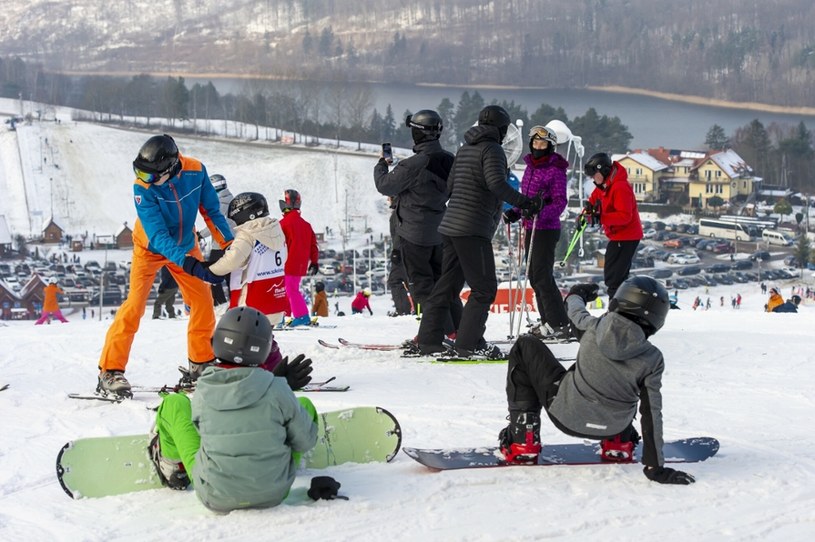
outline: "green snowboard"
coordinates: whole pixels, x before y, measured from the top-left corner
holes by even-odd
[[[57,476],[63,489],[71,498],[102,497],[163,487],[147,452],[149,437],[145,434],[113,437],[86,438],[68,442],[59,452],[56,463]],[[345,463],[387,462],[393,459],[400,449],[401,439],[401,429],[397,420],[386,410],[379,407],[357,407],[344,410],[318,414],[318,436],[316,446],[304,455],[305,468],[320,469]]]

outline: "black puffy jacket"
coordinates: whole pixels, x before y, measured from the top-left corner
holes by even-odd
[[[516,207],[522,207],[530,199],[511,187],[508,181],[508,172],[506,156],[500,142],[500,134],[498,128],[493,126],[474,126],[465,133],[465,143],[458,151],[448,181],[449,202],[447,210],[439,228],[439,232],[450,237],[478,237],[492,239],[501,217],[502,203],[505,201]]]
[[[381,194],[397,198],[397,228],[396,233],[402,238],[414,244],[422,246],[431,246],[441,244],[442,240],[438,228],[446,209],[447,195],[447,182],[454,158],[451,152],[444,151],[437,139],[416,144],[413,149],[416,154],[398,163],[392,171],[388,172],[388,164],[381,158],[374,168],[374,177],[376,188]]]

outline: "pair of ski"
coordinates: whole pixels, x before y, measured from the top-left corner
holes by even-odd
[[[322,339],[318,339],[318,343],[323,347],[336,350],[347,348],[374,351],[403,351],[409,347],[406,343],[396,344],[354,343],[341,338],[338,339],[339,345],[326,342]],[[474,358],[461,358],[446,356],[440,356],[434,357],[422,355],[407,355],[403,354],[401,357],[422,359],[426,358],[435,363],[450,363],[473,364],[496,363],[504,363],[508,360],[504,357],[498,359]]]
[[[194,392],[194,386],[172,385],[165,385],[163,386],[134,386],[130,389],[132,394],[163,394],[177,392]],[[320,382],[312,382],[300,389],[294,391],[307,393],[320,392],[344,392],[350,389],[349,385],[342,386],[328,385],[336,379],[336,377],[332,377],[327,380]],[[68,397],[72,399],[83,400],[94,400],[115,403],[121,403],[128,398],[114,394],[105,394],[95,393],[91,394],[73,393],[69,393]]]
[[[394,344],[357,343],[338,338],[339,345],[330,343],[319,338],[317,343],[326,348],[338,350],[344,347],[364,350],[377,351],[403,351],[409,347],[406,343]],[[440,356],[432,357],[419,354],[413,355],[403,353],[402,357],[419,359],[430,358],[432,362],[437,363],[482,364],[497,363],[505,363],[507,360],[505,352],[503,357],[496,359],[476,358],[464,358],[449,356]],[[515,340],[498,340],[491,344],[513,344]],[[562,361],[574,361],[574,357],[558,358]],[[559,344],[572,341],[558,341],[552,343]]]

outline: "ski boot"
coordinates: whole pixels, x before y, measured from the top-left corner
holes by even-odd
[[[575,340],[570,324],[565,324],[561,326],[550,326],[547,322],[530,328],[530,333],[545,342],[569,342]]]
[[[311,326],[312,324],[311,317],[308,315],[304,315],[299,317],[293,318],[291,322],[288,326],[290,328],[302,326]]]
[[[188,368],[184,368],[180,366],[178,368],[182,375],[177,386],[180,388],[194,388],[195,384],[198,379],[208,367],[212,366],[215,364],[214,360],[208,362],[198,363],[188,360]]]
[[[535,464],[541,450],[540,433],[541,420],[539,412],[511,411],[509,417],[509,425],[499,432],[499,443],[501,452],[508,463],[524,463]]]
[[[123,371],[102,371],[98,377],[98,384],[96,389],[96,393],[103,396],[112,395],[123,398],[132,398],[131,385],[125,377]]]
[[[179,490],[185,490],[190,484],[190,480],[183,463],[179,460],[168,459],[161,454],[160,441],[159,436],[154,427],[150,431],[150,443],[148,447],[149,456],[155,467],[162,484],[172,489]]]
[[[634,460],[634,449],[636,445],[636,441],[623,441],[621,435],[617,435],[611,439],[603,439],[601,442],[601,456],[603,460],[613,462],[630,462]]]

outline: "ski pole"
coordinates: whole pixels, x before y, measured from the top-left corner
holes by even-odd
[[[557,265],[562,268],[566,267],[568,260],[576,245],[577,245],[578,239],[580,239],[588,224],[588,221],[584,218],[581,223],[581,226],[576,230],[571,239],[564,257]]]
[[[529,261],[533,251],[535,235],[535,230],[538,218],[537,214],[533,217],[530,233],[529,249],[526,252],[526,257],[524,261],[524,274],[523,285],[520,292],[520,300],[523,306],[522,305],[521,313],[526,316],[528,309],[526,301],[527,296],[526,293],[528,277]],[[519,316],[517,324],[517,331],[516,336],[520,336],[521,319]]]
[[[509,264],[508,268],[510,280],[509,281],[509,290],[508,294],[510,306],[509,307],[509,325],[510,331],[509,338],[512,338],[512,331],[514,327],[514,320],[515,312],[514,305],[515,301],[514,278],[514,255],[512,241],[512,229],[511,224],[506,223],[507,231],[508,257]]]

